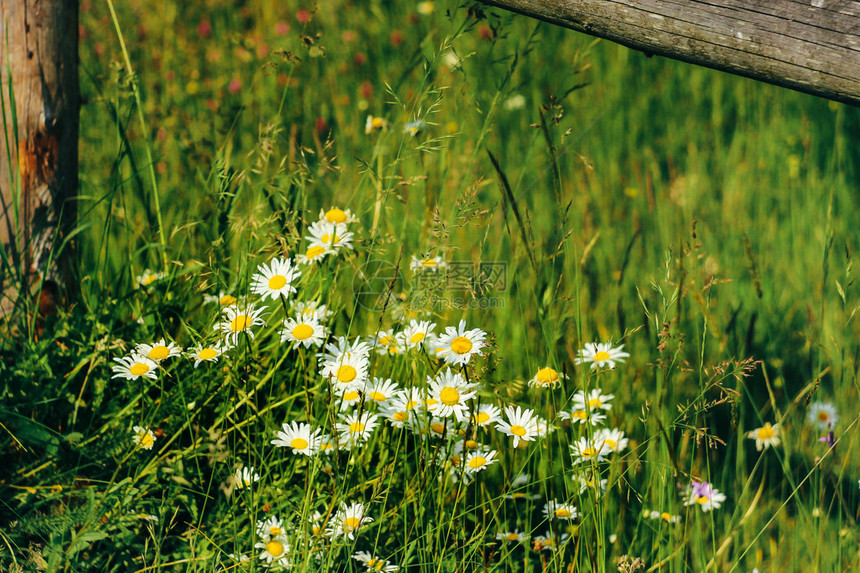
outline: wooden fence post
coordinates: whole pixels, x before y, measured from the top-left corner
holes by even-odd
[[[78,0],[0,0],[0,156],[0,238],[5,254],[0,261],[0,319],[44,281],[39,304],[42,313],[49,312],[59,298],[58,285],[70,286],[74,249],[66,239],[76,219],[75,197],[78,183],[78,123],[80,102],[78,76]],[[56,253],[65,242],[64,252]]]
[[[479,0],[486,4],[499,7],[619,43],[631,48],[720,70],[854,105],[860,105],[860,2],[853,0],[718,0]]]

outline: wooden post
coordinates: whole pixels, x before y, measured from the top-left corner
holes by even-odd
[[[854,105],[860,105],[860,2],[851,0],[491,0],[479,1],[615,42],[634,49],[720,70]]]
[[[69,243],[57,258],[57,250],[63,243],[74,224],[76,213],[74,199],[77,189],[79,94],[78,71],[78,0],[0,0],[0,87],[2,91],[0,121],[0,236],[6,256],[0,261],[0,281],[2,285],[0,319],[45,279],[39,306],[42,313],[49,312],[58,299],[57,284],[69,286],[74,251]]]

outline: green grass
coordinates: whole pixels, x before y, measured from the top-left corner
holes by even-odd
[[[295,3],[207,1],[203,6],[168,3],[160,8],[82,3],[82,89],[78,265],[81,292],[35,333],[33,316],[11,316],[1,340],[0,570],[197,571],[262,569],[254,524],[275,515],[286,523],[294,571],[362,571],[353,553],[365,550],[408,571],[615,571],[620,556],[640,557],[652,571],[854,571],[860,563],[858,464],[858,287],[854,284],[860,115],[856,109],[704,69],[655,58],[510,14],[439,3],[425,16],[410,2],[326,3],[302,23]],[[532,407],[558,430],[520,449],[499,431],[480,429],[474,437],[501,458],[470,483],[440,478],[461,439],[433,440],[381,423],[368,443],[354,450],[305,458],[269,444],[283,422],[308,422],[329,432],[339,420],[338,405],[310,350],[280,343],[279,330],[293,300],[327,303],[332,336],[368,336],[405,326],[402,310],[426,311],[439,332],[461,320],[488,333],[489,347],[463,372],[480,385],[479,403]],[[111,379],[113,360],[162,337],[184,348],[215,341],[221,316],[203,294],[247,295],[259,264],[306,252],[308,226],[333,205],[356,213],[353,250],[305,269],[288,304],[268,302],[264,326],[214,364],[170,358],[154,380]],[[568,446],[594,431],[557,419],[578,390],[599,388],[614,397],[604,426],[625,431],[630,445],[607,462],[575,467]],[[439,255],[449,262],[505,264],[503,277],[476,279],[462,290],[447,289],[408,269],[411,256]],[[420,388],[441,365],[416,351],[395,357],[372,353],[371,373]],[[309,519],[317,512],[329,518],[341,503],[363,502],[372,521],[353,540],[311,534]],[[591,341],[622,343],[631,356],[614,370],[593,371],[575,363],[580,349]],[[684,506],[683,490],[692,479],[710,481],[728,499],[711,513]],[[832,402],[839,412],[831,450],[805,418],[813,402]],[[781,445],[758,453],[747,433],[767,422],[781,423]],[[569,376],[556,390],[534,390],[526,382],[547,364]],[[583,515],[575,521],[545,520],[541,510],[552,499],[573,503]],[[228,496],[223,491],[238,466],[254,466],[261,480]],[[571,536],[560,552],[538,551],[532,544],[548,531]],[[133,425],[157,432],[152,451],[134,447]],[[517,545],[496,542],[496,533],[519,530],[532,538]],[[582,477],[607,479],[606,495],[576,485]],[[517,473],[531,476],[515,491],[539,498],[508,500]],[[367,116],[384,117],[388,130],[365,134]],[[645,517],[651,510],[681,516],[676,525]],[[166,274],[146,287],[135,280],[146,269]],[[371,271],[396,267],[402,280],[393,283]],[[425,122],[417,137],[403,132],[406,122]],[[255,557],[239,567],[228,554]]]

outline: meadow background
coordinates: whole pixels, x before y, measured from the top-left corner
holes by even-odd
[[[3,328],[0,370],[0,570],[165,571],[261,570],[256,523],[276,516],[288,525],[293,570],[368,571],[353,555],[362,550],[406,571],[855,571],[860,567],[858,419],[858,288],[853,261],[860,237],[860,111],[844,105],[640,53],[511,14],[459,2],[269,2],[265,0],[120,3],[81,1],[81,125],[78,257],[80,292],[39,330],[31,313],[9,318]],[[352,210],[353,250],[306,267],[294,298],[327,304],[331,336],[368,336],[403,327],[411,316],[427,317],[441,331],[461,320],[488,333],[489,346],[468,365],[483,403],[532,407],[558,429],[520,449],[502,433],[483,429],[477,437],[501,458],[466,484],[449,471],[457,440],[435,440],[384,424],[362,448],[305,458],[269,444],[282,423],[301,420],[332,430],[339,408],[314,363],[314,349],[293,349],[277,336],[289,305],[268,304],[265,327],[213,364],[172,357],[154,380],[112,378],[113,359],[163,338],[185,348],[215,340],[221,311],[203,295],[246,296],[258,264],[306,252],[306,228],[330,207]],[[614,396],[605,425],[623,430],[631,442],[607,462],[576,466],[568,447],[588,430],[556,418],[578,390],[598,388]],[[423,354],[374,355],[373,371],[404,386],[421,386],[439,367]],[[408,268],[412,256],[504,268],[503,275],[473,277],[462,289]],[[360,501],[373,519],[352,539],[315,534],[308,520]],[[592,370],[575,359],[588,342],[622,343],[631,356],[613,370]],[[711,482],[727,498],[710,513],[685,504],[684,488],[694,479]],[[780,424],[781,445],[759,452],[746,434],[768,422]],[[549,499],[573,503],[582,515],[572,522],[546,519],[541,511]],[[837,413],[832,435],[806,418],[815,403],[832,403]],[[568,376],[554,389],[535,389],[527,382],[545,365]],[[241,467],[254,467],[260,480],[237,490],[231,476]],[[148,451],[132,442],[134,425],[153,429],[154,447]],[[137,281],[146,270],[165,274],[146,286]],[[538,535],[556,540],[555,552],[534,543]],[[649,517],[651,511],[679,517],[675,523]],[[495,536],[514,532],[525,534],[512,544]],[[366,130],[369,115],[386,128]],[[605,494],[592,483],[607,478]]]

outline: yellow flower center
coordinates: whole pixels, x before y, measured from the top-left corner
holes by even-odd
[[[140,445],[142,448],[151,449],[154,444],[154,440],[153,436],[149,432],[145,432],[140,439]]]
[[[343,528],[347,531],[352,531],[356,529],[360,526],[360,519],[356,517],[349,517],[343,520]]]
[[[594,361],[597,362],[609,360],[611,357],[609,353],[605,351],[599,351],[595,353],[594,357]]]
[[[668,522],[669,521],[671,520],[671,515],[666,512],[664,512],[660,514],[661,519]]]
[[[438,403],[438,401],[432,398],[428,398],[425,403],[425,405],[429,407]]]
[[[360,422],[355,422],[351,424],[350,424],[349,428],[350,432],[355,433],[360,433],[364,431],[366,427],[364,423]]]
[[[768,423],[763,427],[759,429],[758,434],[758,438],[761,440],[767,440],[772,438],[776,435],[771,425]]]
[[[150,275],[150,276],[145,277],[143,281],[144,285],[148,285],[158,280],[158,276],[154,275]]]
[[[271,540],[266,545],[266,550],[271,556],[276,558],[283,554],[284,548],[282,544],[275,540]]]
[[[337,377],[340,382],[347,383],[351,382],[355,379],[357,375],[357,371],[353,366],[349,365],[343,365],[338,368]]]
[[[393,343],[393,337],[389,336],[385,336],[379,339],[379,344],[383,346],[388,346]]]
[[[709,500],[710,499],[706,496],[701,496],[696,499],[696,503],[701,504],[699,505],[707,503]]]
[[[609,439],[605,439],[607,440],[604,440],[604,445],[608,446],[608,448],[613,450],[616,448],[617,444],[614,440]]]
[[[571,516],[571,512],[568,509],[564,508],[558,508],[560,509],[556,509],[554,513],[556,518],[568,518]]]
[[[485,412],[479,412],[473,416],[473,421],[477,424],[483,424],[487,422],[490,418],[489,414]]]
[[[582,420],[583,420],[587,419],[587,415],[586,411],[582,410],[576,410],[572,414],[571,413],[572,417]]]
[[[325,217],[329,223],[342,223],[346,222],[347,218],[346,213],[340,209],[336,208],[333,208],[325,213]]]
[[[229,295],[225,295],[220,298],[219,303],[220,305],[225,306],[233,304],[237,301],[236,297]]]
[[[282,275],[274,275],[268,280],[268,285],[271,290],[279,290],[283,288],[287,283],[287,279]]]
[[[413,400],[409,400],[405,405],[405,409],[410,410],[415,408],[418,404],[418,402]]]
[[[198,357],[202,360],[209,360],[217,356],[217,351],[212,348],[204,348],[198,353]]]
[[[359,395],[357,391],[348,391],[344,393],[343,398],[346,401],[353,401],[357,399],[358,399]]]
[[[536,375],[536,379],[539,383],[544,384],[549,384],[558,381],[558,372],[551,368],[547,367],[539,370]]]
[[[597,453],[596,449],[592,447],[588,447],[584,449],[583,449],[581,453],[583,457],[588,457],[586,458],[594,457]]]
[[[270,526],[270,534],[274,536],[280,535],[284,532],[280,528],[276,526],[272,526],[271,528]]]
[[[373,117],[371,121],[371,124],[374,129],[380,129],[385,126],[384,125],[384,119],[380,117]]]
[[[445,433],[444,432],[445,428],[444,424],[443,424],[439,422],[435,422],[431,424],[431,429],[435,432],[439,434]]]
[[[387,399],[385,395],[379,392],[375,391],[369,393],[368,396],[375,401],[379,402],[384,401]]]
[[[327,233],[321,236],[321,242],[325,244],[337,244],[340,239],[336,234],[332,233],[332,234]]]
[[[240,332],[248,329],[251,324],[252,320],[250,316],[242,314],[235,316],[230,325],[233,332]]]
[[[168,347],[163,345],[157,345],[152,348],[149,353],[148,357],[153,360],[162,360],[166,358],[170,355],[170,351]]]
[[[319,245],[315,245],[308,248],[306,252],[305,257],[309,260],[313,259],[325,253],[325,248]]]
[[[443,403],[448,406],[452,406],[458,404],[460,395],[458,391],[454,388],[450,387],[444,387],[440,393],[440,398]]]
[[[436,267],[437,263],[435,259],[427,259],[423,261],[422,260],[421,265],[423,267]]]
[[[525,435],[526,434],[526,430],[523,426],[519,425],[512,425],[510,429],[511,433],[517,436],[521,437]]]
[[[516,541],[519,539],[519,535],[515,533],[507,533],[505,537],[507,541]]]
[[[294,337],[299,340],[305,340],[310,337],[314,334],[314,329],[310,325],[304,324],[299,324],[291,331]]]
[[[465,354],[472,350],[473,344],[468,338],[460,336],[453,339],[451,343],[451,349],[454,353],[459,354]]]
[[[150,371],[150,367],[143,363],[138,362],[132,365],[129,369],[130,373],[135,376],[140,376],[144,375]]]
[[[598,398],[593,398],[589,400],[589,407],[593,409],[593,408],[597,408],[602,406],[602,401]]]
[[[308,448],[308,441],[302,438],[295,438],[290,443],[291,447],[298,450],[302,450]]]
[[[465,443],[465,447],[468,449],[477,449],[478,445],[478,443],[474,440],[467,440]]]
[[[410,338],[410,342],[414,344],[421,342],[425,337],[425,333],[423,332],[417,332]]]
[[[480,456],[476,456],[469,460],[468,465],[471,468],[475,469],[484,466],[487,462],[486,458]]]
[[[822,410],[818,412],[817,417],[819,421],[824,422],[828,420],[829,418],[829,413],[826,411]]]
[[[405,421],[407,417],[407,413],[405,412],[397,412],[393,414],[392,418],[396,421],[400,422],[404,422]]]

